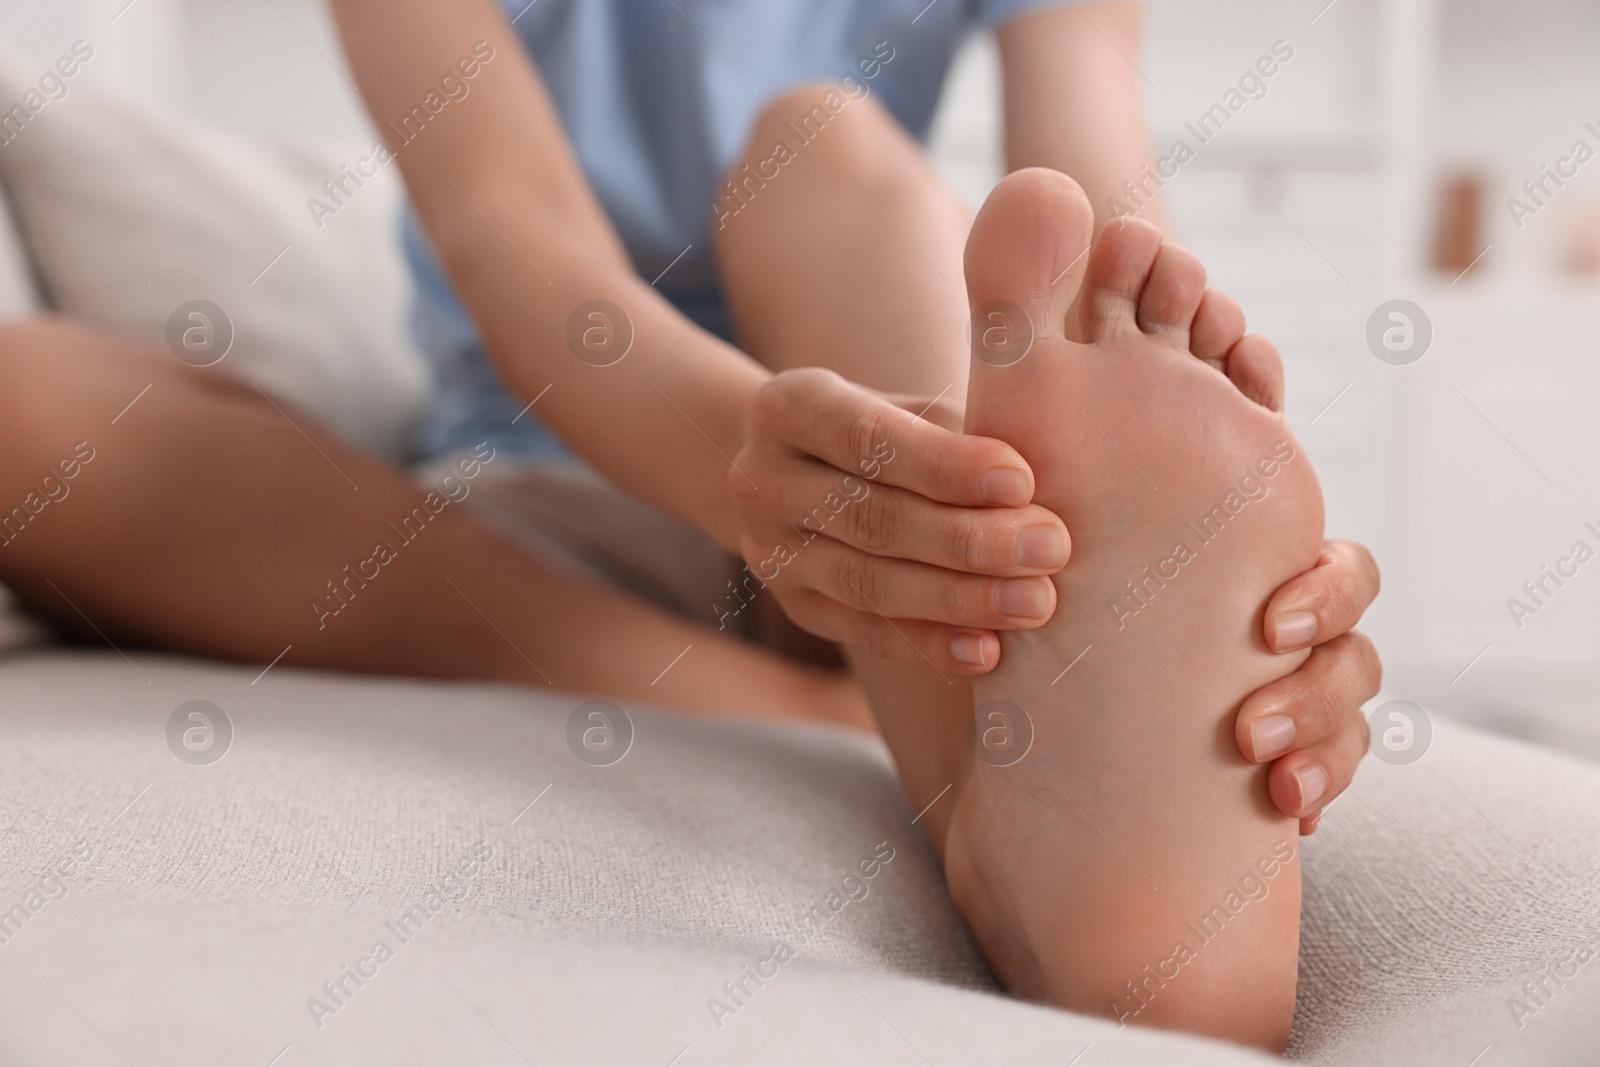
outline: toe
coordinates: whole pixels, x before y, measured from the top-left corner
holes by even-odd
[[[1145,220],[1125,216],[1107,224],[1102,230],[1090,255],[1082,302],[1083,333],[1089,340],[1095,341],[1138,331],[1139,300],[1163,244],[1163,239],[1159,229]]]
[[[1191,326],[1206,290],[1206,272],[1199,259],[1183,247],[1167,242],[1159,249],[1138,302],[1137,323],[1146,333],[1168,339],[1186,351],[1190,346]]]
[[[994,188],[974,221],[965,251],[965,272],[973,316],[973,355],[992,365],[1003,365],[1021,357],[1005,346],[1016,346],[1018,335],[1063,337],[1066,316],[1080,288],[1093,229],[1093,211],[1082,189],[1068,176],[1046,168],[1029,168],[1010,174]],[[1025,314],[1027,322],[1015,321],[1017,308]]]
[[[1213,365],[1219,370],[1225,371],[1225,361],[1229,352],[1245,335],[1246,320],[1243,311],[1234,299],[1216,289],[1206,289],[1190,328],[1189,349],[1194,356]]]
[[[1282,360],[1274,344],[1262,334],[1250,334],[1239,340],[1228,352],[1225,369],[1228,377],[1245,396],[1274,412],[1282,412],[1284,377]]]

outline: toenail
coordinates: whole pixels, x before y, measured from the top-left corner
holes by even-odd
[[[1059,569],[1066,564],[1069,554],[1069,543],[1064,530],[1059,526],[1050,523],[1026,527],[1019,531],[1015,540],[1014,549],[1017,565],[1025,567],[1052,570]]]
[[[997,612],[1007,617],[1034,619],[1045,617],[1050,608],[1049,581],[1039,578],[1021,578],[1002,581],[997,585],[994,598]]]
[[[1298,768],[1293,772],[1300,791],[1300,805],[1302,809],[1315,804],[1323,795],[1327,788],[1328,776],[1324,768],[1318,764],[1312,763]]]
[[[950,649],[952,658],[958,662],[973,666],[988,666],[990,662],[986,648],[986,639],[984,634],[975,632],[958,634],[951,640]]]
[[[1262,761],[1272,759],[1288,750],[1295,737],[1295,725],[1292,719],[1287,716],[1279,714],[1270,714],[1263,717],[1250,725],[1250,737],[1255,760]]]
[[[1317,617],[1311,612],[1302,610],[1280,613],[1273,621],[1273,644],[1276,651],[1281,653],[1300,649],[1310,645],[1317,631]]]
[[[981,491],[985,500],[992,505],[1018,507],[1028,504],[1032,497],[1031,480],[1026,472],[1012,468],[994,468],[983,473],[980,482]]]

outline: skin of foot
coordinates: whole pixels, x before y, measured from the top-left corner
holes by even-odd
[[[1245,338],[1236,305],[1209,290],[1199,261],[1136,218],[1110,222],[1088,253],[1092,211],[1079,186],[1057,172],[1027,169],[1002,181],[978,215],[965,255],[975,337],[966,431],[998,438],[1018,448],[1039,479],[1036,501],[1062,517],[1073,534],[1073,559],[1054,579],[1061,610],[1040,630],[1006,632],[1000,668],[975,680],[970,769],[959,782],[944,849],[949,886],[999,978],[1016,995],[1132,1024],[1185,1030],[1275,1050],[1285,1047],[1294,1011],[1301,879],[1296,821],[1277,812],[1266,791],[1266,769],[1244,761],[1234,742],[1234,717],[1247,694],[1297,669],[1311,652],[1272,654],[1261,636],[1269,593],[1317,561],[1325,521],[1320,489],[1307,457],[1274,407],[1276,385],[1259,372],[1262,339]],[[1189,341],[1204,334],[1223,359],[1195,359]]]

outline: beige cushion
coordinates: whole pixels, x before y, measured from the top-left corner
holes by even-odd
[[[1367,758],[1352,790],[1331,808],[1318,833],[1306,841],[1300,997],[1291,1054],[1345,1064],[1466,1064],[1492,1046],[1479,1064],[1594,1064],[1600,1047],[1600,787],[1600,767],[1542,748],[1478,732],[1436,717],[1432,746],[1419,762],[1398,768]],[[1542,1006],[1521,990],[1553,968],[1577,972],[1568,980],[1547,977]]]
[[[393,164],[384,168],[318,229],[306,204],[343,163],[354,163],[364,151],[312,153],[265,145],[99,94],[81,83],[71,83],[67,97],[47,103],[0,152],[0,172],[49,303],[56,310],[131,338],[166,346],[168,321],[180,304],[199,298],[218,304],[232,320],[236,340],[221,366],[296,404],[357,445],[398,458],[421,408],[427,375],[406,330],[410,285],[398,252],[396,213],[401,187]],[[32,65],[0,60],[0,100],[21,100],[39,76]]]
[[[567,720],[580,698],[513,688],[357,679],[276,667],[267,673],[159,657],[56,651],[18,655],[0,666],[0,807],[8,864],[0,876],[2,910],[84,842],[89,859],[0,944],[0,1063],[31,1065],[109,1057],[87,1020],[132,1063],[268,1062],[287,1045],[296,1064],[522,1063],[506,1042],[534,1062],[668,1063],[688,1044],[682,1063],[934,1063],[1067,1063],[1088,1044],[1090,1064],[1259,1064],[1264,1058],[1202,1040],[1143,1032],[999,999],[948,897],[880,746],[837,730],[686,718],[631,708],[636,737],[627,756],[609,768],[581,763],[566,746]],[[1490,1044],[1499,1063],[1580,1064],[1600,1040],[1600,960],[1515,1028],[1504,1003],[1509,989],[1560,958],[1600,911],[1599,771],[1590,765],[1440,723],[1427,757],[1408,769],[1370,764],[1306,846],[1307,890],[1295,1055],[1334,1064],[1465,1064]],[[167,749],[166,723],[179,704],[200,697],[224,707],[236,733],[226,757],[208,767],[183,764]],[[798,957],[718,1027],[707,1003],[778,939],[794,945]],[[413,907],[481,841],[495,853],[406,945],[385,927]],[[883,841],[896,852],[855,901],[808,939],[803,918]],[[396,953],[329,1015],[306,1003],[384,938]]]
[[[193,1067],[245,1063],[263,1067],[282,1052],[278,1067],[461,1067],[563,1064],[607,1067],[673,1067],[1004,1065],[1008,1067],[1063,1067],[1089,1047],[1078,1067],[1268,1067],[1279,1060],[1224,1045],[1153,1031],[1117,1031],[1113,1024],[892,973],[796,959],[758,990],[738,1012],[717,1028],[704,1003],[763,953],[662,942],[649,936],[539,935],[511,924],[493,933],[469,931],[443,919],[404,946],[361,987],[317,1027],[305,1004],[341,960],[355,965],[383,930],[380,913],[340,920],[283,909],[197,921],[196,908],[86,905],[69,897],[54,930],[2,948],[8,967],[0,973],[0,1053],[8,1067],[121,1064],[108,1040],[133,1064]]]

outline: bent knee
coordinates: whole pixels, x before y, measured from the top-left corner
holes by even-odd
[[[0,380],[5,383],[0,392],[0,456],[9,456],[21,442],[35,440],[52,413],[75,388],[80,371],[75,367],[75,354],[81,347],[77,337],[83,328],[56,317],[35,317],[0,324]]]
[[[13,369],[25,372],[36,364],[41,353],[75,347],[75,337],[89,331],[84,327],[67,319],[51,315],[39,315],[0,322],[0,369],[10,373]]]
[[[0,372],[8,381],[16,379],[26,383],[47,380],[61,381],[82,373],[120,347],[132,347],[93,327],[56,315],[41,315],[0,323]]]
[[[818,232],[830,232],[861,211],[889,210],[898,203],[954,205],[954,199],[941,196],[937,175],[917,144],[873,93],[848,93],[835,83],[805,83],[777,95],[763,108],[752,127],[746,150],[735,160],[713,198],[713,243],[723,255],[734,241],[758,247],[775,234],[815,236]],[[734,216],[764,218],[767,226],[727,225]]]
[[[160,365],[139,347],[92,328],[57,316],[40,316],[0,324],[0,443],[0,464],[7,468],[55,456],[64,439],[77,439],[93,424],[103,425],[117,413],[116,400],[127,403],[134,393],[159,375]]]
[[[807,82],[776,95],[762,108],[753,124],[746,151],[734,165],[729,179],[738,179],[746,165],[768,180],[792,163],[804,161],[806,168],[846,165],[855,173],[868,178],[882,167],[886,173],[894,168],[896,157],[919,154],[916,143],[864,82],[855,82],[853,91],[836,82]]]

